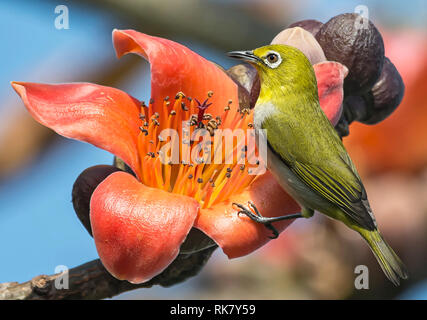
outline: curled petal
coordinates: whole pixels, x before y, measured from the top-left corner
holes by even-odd
[[[233,101],[235,107],[238,107],[238,96],[237,85],[218,67],[213,63],[207,60],[186,47],[173,41],[148,35],[132,30],[114,30],[113,35],[113,42],[118,58],[128,53],[135,53],[143,57],[148,60],[151,66],[151,96],[154,100],[154,105],[156,109],[162,107],[163,100],[166,96],[173,97],[180,91],[187,95],[200,101],[205,100],[209,91],[214,93],[210,100],[213,104],[209,109],[209,113],[216,115],[222,114],[229,100]]]
[[[139,283],[147,281],[161,272],[175,259],[179,252],[179,248],[185,239],[193,224],[199,208],[199,203],[190,197],[174,194],[148,187],[140,183],[130,174],[123,172],[116,172],[107,177],[95,190],[91,199],[90,210],[90,217],[93,234],[97,250],[101,260],[106,269],[116,278],[135,283]]]
[[[230,258],[240,257],[248,254],[267,243],[272,235],[271,231],[261,224],[254,222],[244,215],[239,216],[237,211],[233,208],[232,203],[239,203],[243,205],[247,205],[248,201],[252,201],[263,216],[270,217],[279,216],[299,212],[301,207],[284,191],[273,177],[269,171],[263,175],[258,177],[249,187],[246,191],[240,194],[233,196],[229,199],[211,208],[205,209],[201,209],[194,226],[201,230],[214,240],[223,250],[226,255]],[[280,232],[284,230],[293,220],[286,220],[274,223],[274,227]]]
[[[334,126],[340,118],[342,112],[343,92],[343,87],[344,79],[348,73],[347,67],[337,62],[327,61],[313,65],[317,81],[320,106]]]
[[[45,84],[18,82],[12,82],[12,86],[21,97],[27,109],[37,121],[63,136],[87,142],[112,153],[124,160],[135,172],[139,174],[139,162],[137,148],[137,135],[139,131],[139,101],[122,91],[114,88],[87,83],[53,84]]]

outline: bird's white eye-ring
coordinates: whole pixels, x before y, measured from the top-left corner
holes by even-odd
[[[280,54],[274,51],[271,51],[267,53],[264,60],[265,64],[271,68],[276,68],[279,66],[282,61]]]

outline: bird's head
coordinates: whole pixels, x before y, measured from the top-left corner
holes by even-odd
[[[291,90],[296,91],[305,90],[310,89],[317,90],[316,80],[314,72],[310,62],[301,51],[291,46],[277,44],[275,45],[269,45],[258,48],[251,51],[233,51],[228,53],[228,56],[250,63],[256,68],[261,79],[262,89],[271,89],[285,87]]]

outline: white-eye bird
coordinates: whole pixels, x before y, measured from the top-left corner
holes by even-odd
[[[263,134],[260,129],[266,129],[268,148],[266,163],[268,168],[280,184],[301,206],[301,213],[272,218],[265,217],[251,204],[251,210],[239,204],[235,204],[242,210],[238,213],[244,213],[253,220],[264,224],[277,234],[271,223],[279,220],[302,217],[311,217],[316,210],[332,218],[339,220],[358,233],[366,240],[385,274],[397,286],[400,282],[400,278],[407,279],[407,272],[403,263],[379,233],[376,222],[368,201],[366,192],[359,175],[340,138],[319,105],[316,77],[311,64],[301,51],[293,47],[284,45],[269,45],[250,51],[235,51],[228,53],[228,56],[246,61],[257,69],[261,83],[260,93],[254,109],[254,126],[258,134]]]

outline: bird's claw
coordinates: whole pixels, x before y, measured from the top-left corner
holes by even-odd
[[[237,203],[233,203],[233,207],[234,205],[240,209],[237,214],[240,216],[240,214],[244,214],[251,219],[251,220],[265,225],[265,227],[272,231],[273,235],[268,237],[271,239],[275,239],[278,237],[279,233],[276,228],[272,225],[270,221],[268,221],[268,218],[262,216],[259,212],[255,205],[251,202],[249,200],[248,205],[248,207],[252,209],[253,210],[251,210],[246,207],[242,205]]]

